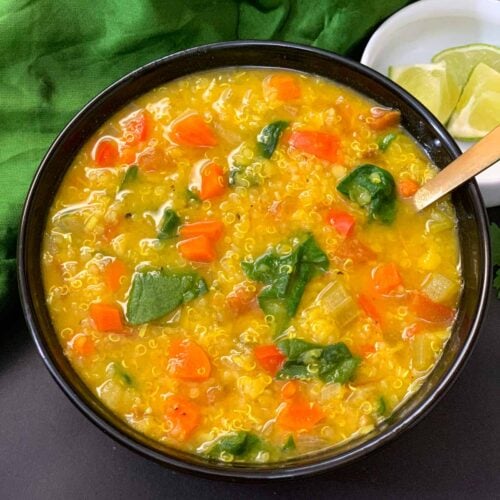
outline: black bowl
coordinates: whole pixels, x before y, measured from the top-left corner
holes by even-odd
[[[147,457],[174,468],[215,477],[235,479],[262,479],[298,477],[329,470],[358,458],[394,438],[426,414],[452,384],[469,355],[476,340],[486,310],[490,276],[490,257],[486,214],[476,183],[470,182],[454,192],[453,201],[457,212],[462,268],[465,286],[461,297],[458,316],[450,339],[440,360],[421,388],[383,424],[367,435],[331,449],[279,463],[250,465],[214,463],[193,455],[161,445],[131,428],[102,404],[82,382],[65,357],[53,328],[45,301],[40,260],[42,236],[49,208],[68,167],[83,144],[105,121],[131,100],[164,83],[195,72],[236,66],[285,68],[320,75],[350,87],[383,105],[401,109],[403,125],[423,148],[438,167],[443,168],[460,154],[458,147],[436,118],[401,88],[375,71],[357,63],[325,51],[291,44],[249,41],[215,44],[187,50],[155,61],[127,75],[92,100],[65,128],[53,144],[40,165],[30,189],[24,209],[18,247],[19,285],[24,312],[36,345],[51,374],[67,395],[86,416],[115,439]]]

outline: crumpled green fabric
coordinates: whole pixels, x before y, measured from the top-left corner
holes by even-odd
[[[217,41],[241,39],[267,39],[284,40],[313,45],[342,54],[349,54],[375,27],[382,20],[406,4],[408,0],[264,0],[257,1],[204,0],[1,0],[0,5],[0,310],[15,293],[15,246],[21,208],[34,172],[53,139],[74,114],[89,100],[113,81],[143,64],[181,49]]]

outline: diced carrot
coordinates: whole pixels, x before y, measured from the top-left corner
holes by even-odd
[[[257,290],[254,286],[253,289],[249,289],[244,283],[239,283],[233,287],[232,291],[226,296],[226,301],[229,307],[234,313],[239,314],[243,313],[250,309],[255,302],[257,294]]]
[[[215,260],[217,256],[212,241],[208,239],[205,235],[201,235],[181,241],[177,244],[177,248],[182,256],[189,261],[202,262],[211,262]]]
[[[102,167],[109,167],[114,166],[118,163],[120,155],[117,141],[108,137],[104,137],[99,139],[94,148],[92,152],[93,159],[97,166]]]
[[[271,76],[266,80],[265,84],[272,88],[279,100],[288,101],[297,99],[301,97],[301,89],[298,81],[296,77],[292,75],[279,73]]]
[[[143,110],[133,114],[120,122],[125,136],[125,141],[130,144],[133,144],[147,140],[152,132],[153,124],[151,115],[147,111]]]
[[[194,431],[198,426],[201,420],[200,410],[197,405],[185,398],[177,395],[172,395],[166,398],[164,410],[166,419],[169,424],[168,434],[175,439],[179,441],[185,441]]]
[[[409,179],[402,179],[397,184],[397,189],[401,197],[406,198],[413,196],[418,190],[420,186],[416,181]]]
[[[130,165],[135,163],[136,159],[136,147],[134,146],[125,146],[121,148],[120,157],[120,162],[121,164]]]
[[[402,279],[398,270],[397,266],[392,261],[391,263],[383,264],[376,267],[373,273],[372,280],[373,278],[374,287],[377,292],[384,294],[389,292],[402,285]]]
[[[286,359],[286,357],[273,343],[268,345],[262,345],[254,347],[254,355],[257,361],[261,367],[273,376],[280,370],[282,366]]]
[[[205,200],[222,195],[225,191],[226,185],[224,173],[222,167],[215,163],[211,162],[202,167],[200,172],[201,178],[200,199]]]
[[[218,220],[206,220],[182,225],[179,229],[179,235],[186,239],[194,237],[203,235],[213,241],[217,241],[223,234],[224,226],[222,222]]]
[[[167,368],[170,375],[183,380],[194,381],[202,381],[209,378],[211,370],[210,360],[204,350],[197,344],[193,341],[187,339],[183,340],[175,340],[171,343],[168,354],[169,358]]]
[[[380,131],[393,126],[399,124],[401,116],[399,110],[390,109],[379,107],[373,107],[370,111],[373,118],[369,125],[374,130]]]
[[[121,286],[121,277],[127,274],[127,269],[123,262],[119,259],[115,259],[115,260],[108,264],[104,270],[104,280],[107,286],[112,292],[116,292]]]
[[[171,126],[171,137],[179,145],[195,147],[214,147],[219,143],[213,130],[203,119],[199,114],[193,114],[182,116],[174,121]]]
[[[358,296],[358,302],[361,307],[368,316],[378,323],[381,323],[382,319],[379,311],[372,298],[368,294],[364,293],[360,293]]]
[[[94,303],[90,305],[90,315],[98,331],[105,332],[111,331],[118,332],[123,329],[121,310],[118,306],[112,304],[98,303]]]
[[[356,220],[352,215],[347,212],[334,209],[330,209],[327,214],[327,222],[335,228],[339,234],[346,237],[353,233]]]
[[[78,356],[82,357],[86,357],[92,355],[95,351],[95,347],[94,343],[91,338],[87,336],[82,334],[78,334],[72,339],[71,344],[71,348]]]
[[[291,380],[289,381],[288,381],[282,386],[281,391],[281,395],[282,395],[284,399],[289,399],[293,398],[296,394],[299,388],[299,382],[296,380]]]
[[[340,142],[339,138],[335,135],[327,133],[315,131],[294,131],[289,135],[288,143],[293,147],[299,150],[313,155],[321,159],[331,162],[336,162],[339,158],[339,152]]]
[[[410,294],[410,307],[419,319],[433,323],[447,323],[451,322],[455,314],[455,309],[439,303],[434,302],[421,292],[414,292]]]
[[[371,261],[376,259],[376,253],[371,250],[371,249],[355,238],[346,238],[336,250],[335,252],[338,257],[345,259],[349,258],[356,263],[363,263]]]
[[[364,357],[368,356],[368,355],[376,352],[375,345],[373,344],[362,344],[357,350],[357,351],[360,355]]]
[[[299,395],[288,401],[283,409],[279,414],[277,418],[277,423],[284,428],[295,431],[306,430],[310,430],[325,417],[324,413],[319,406],[314,403],[309,401],[303,397]]]

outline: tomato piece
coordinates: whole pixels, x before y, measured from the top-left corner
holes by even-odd
[[[198,427],[201,420],[200,411],[199,407],[197,405],[185,398],[177,395],[172,395],[166,398],[164,409],[165,418],[170,425],[169,426],[168,434],[175,439],[179,441],[185,441],[195,430]]]
[[[369,124],[370,128],[379,131],[399,124],[401,116],[400,112],[397,110],[379,107],[373,107],[370,111],[372,116],[372,120]]]
[[[356,263],[363,263],[371,261],[376,259],[377,255],[367,246],[355,238],[346,238],[336,250],[335,252],[338,257],[345,259],[349,258]]]
[[[121,277],[127,274],[127,269],[124,263],[118,259],[115,259],[114,261],[108,264],[104,270],[104,279],[108,288],[113,292],[115,292],[120,289],[121,285]]]
[[[406,198],[413,196],[418,190],[420,186],[416,181],[409,179],[402,179],[397,184],[397,190],[401,197]]]
[[[281,368],[286,360],[286,356],[273,344],[257,346],[254,349],[254,355],[257,361],[260,365],[265,370],[269,373],[274,376]]]
[[[72,339],[71,344],[71,348],[78,356],[82,357],[86,357],[92,355],[95,351],[95,347],[94,343],[91,338],[87,336],[82,334],[78,334]]]
[[[252,308],[253,304],[255,303],[255,299],[257,295],[257,291],[255,286],[253,290],[248,288],[243,282],[234,286],[231,292],[227,295],[226,300],[229,307],[234,313],[239,314],[243,313]]]
[[[452,321],[456,310],[450,307],[433,301],[421,292],[412,292],[410,295],[410,299],[409,303],[410,307],[419,319],[433,323],[448,323]]]
[[[398,270],[397,266],[392,261],[391,263],[383,264],[376,267],[373,273],[373,281],[375,290],[380,293],[384,294],[389,292],[393,290],[402,285],[402,279]]]
[[[380,313],[372,298],[367,294],[361,292],[358,296],[358,302],[361,307],[368,316],[378,323],[381,323],[382,318]]]
[[[117,306],[112,304],[98,303],[91,304],[89,309],[90,315],[97,330],[103,332],[120,332],[123,328],[121,309]]]
[[[92,156],[94,161],[97,166],[102,167],[108,167],[115,166],[119,162],[120,156],[119,150],[119,146],[117,141],[109,137],[103,137],[97,141],[92,152]]]
[[[212,162],[203,166],[200,172],[201,178],[200,199],[205,200],[222,195],[225,191],[226,185],[224,173],[222,167],[217,164]]]
[[[327,222],[336,229],[338,233],[345,237],[349,236],[354,230],[356,220],[352,215],[347,212],[334,209],[330,209],[327,214]]]
[[[277,418],[277,422],[280,426],[293,431],[310,430],[326,416],[318,405],[310,401],[299,395],[288,401],[283,409],[279,414]]]
[[[183,340],[175,340],[171,343],[168,354],[169,358],[167,368],[170,375],[183,380],[194,381],[202,381],[209,378],[211,371],[211,366],[209,358],[203,349],[193,341],[187,339]]]
[[[199,114],[192,113],[176,119],[171,126],[171,138],[179,145],[195,147],[213,147],[217,145],[218,141],[213,129],[207,124]]]
[[[323,160],[326,160],[330,162],[336,162],[339,158],[340,139],[335,135],[327,133],[314,131],[293,131],[288,138],[288,143],[293,147],[299,150],[315,156]]]
[[[294,75],[278,73],[270,76],[265,83],[274,91],[277,98],[282,101],[286,101],[295,100],[301,97],[301,89],[297,78]]]
[[[224,226],[222,222],[218,220],[205,220],[192,223],[182,225],[179,229],[179,234],[184,238],[190,238],[203,235],[213,241],[217,241],[223,235]]]
[[[182,256],[189,261],[202,262],[211,262],[215,260],[217,256],[212,241],[204,235],[201,235],[181,241],[177,244],[177,248]]]

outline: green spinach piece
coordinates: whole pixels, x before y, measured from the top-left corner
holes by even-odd
[[[161,240],[170,239],[176,237],[177,233],[178,226],[180,225],[181,220],[177,213],[173,209],[167,208],[164,212],[159,231],[157,237]]]
[[[381,416],[385,416],[387,411],[387,407],[385,399],[383,396],[380,396],[378,400],[377,411],[377,413]]]
[[[492,254],[492,261],[496,274],[493,281],[493,286],[497,292],[497,296],[500,300],[500,229],[498,225],[492,222],[490,225],[491,248]]]
[[[316,377],[326,383],[330,382],[345,383],[351,380],[360,362],[360,358],[352,354],[346,345],[342,342],[325,346],[307,342],[301,339],[285,339],[277,343],[278,348],[286,355],[287,359],[280,371],[277,373],[276,378],[289,380],[294,379],[307,380]]]
[[[370,164],[366,164],[356,168],[337,185],[337,189],[340,193],[367,210],[370,219],[378,220],[384,223],[392,223],[396,214],[396,189],[394,180],[391,174],[387,171],[375,165]]]
[[[258,297],[259,304],[264,313],[274,317],[276,328],[276,334],[281,333],[286,327],[289,321],[295,314],[307,284],[315,275],[328,269],[329,262],[326,255],[317,244],[312,234],[306,233],[291,239],[292,252],[284,255],[279,255],[274,248],[266,252],[252,262],[242,262],[242,267],[245,273],[250,279],[260,282],[265,285]]]
[[[137,179],[138,175],[138,166],[136,165],[130,165],[132,166],[128,167],[122,180],[119,187],[118,191],[122,191],[129,184]]]
[[[145,323],[162,317],[175,309],[182,304],[206,293],[208,289],[204,280],[196,272],[175,272],[164,270],[153,270],[145,272],[138,272],[134,274],[131,288],[127,304],[127,310],[126,314],[128,322],[133,325]]]
[[[390,132],[382,137],[378,142],[378,146],[381,151],[386,151],[391,144],[396,138],[397,134]]]
[[[212,458],[220,458],[222,453],[227,453],[232,455],[236,458],[247,458],[251,455],[256,455],[262,448],[262,441],[255,435],[246,431],[237,431],[228,433],[219,438],[207,452],[208,456]]]
[[[290,122],[284,121],[276,121],[265,126],[260,132],[257,137],[257,142],[258,148],[260,155],[267,159],[271,158],[277,146],[279,140],[283,132],[288,126]]]
[[[289,436],[282,448],[282,451],[287,452],[292,451],[296,449],[296,445],[294,440],[293,435],[289,435]]]
[[[259,178],[255,172],[252,164],[246,165],[232,164],[229,169],[229,177],[228,182],[230,186],[237,187],[252,187],[259,186],[260,182]]]
[[[113,374],[118,377],[119,380],[125,385],[129,387],[133,387],[134,385],[134,380],[132,376],[126,371],[120,363],[116,362],[115,361],[112,365]]]
[[[201,200],[198,194],[192,190],[188,188],[186,188],[185,192],[186,198],[188,202],[193,202],[197,203],[201,202]]]

